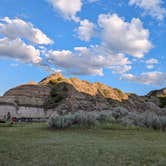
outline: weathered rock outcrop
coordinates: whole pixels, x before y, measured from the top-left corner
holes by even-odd
[[[138,96],[134,94],[128,94],[123,92],[118,89],[109,87],[103,84],[99,83],[91,83],[75,78],[65,78],[61,73],[55,73],[50,76],[45,78],[38,83],[31,83],[19,86],[15,88],[11,89],[5,93],[3,97],[0,98],[0,112],[4,112],[4,110],[16,110],[12,112],[14,112],[20,116],[26,116],[35,117],[40,116],[38,117],[50,116],[52,112],[56,111],[60,113],[79,111],[101,111],[106,110],[108,111],[118,106],[124,107],[130,111],[143,112],[147,110],[157,111],[158,113],[164,112],[164,105],[161,109],[161,97],[165,97],[166,89],[163,89],[159,91],[154,91],[150,92],[147,96]],[[5,107],[8,106],[8,108]]]
[[[43,86],[38,84],[34,85],[28,84],[24,84],[26,85],[23,85],[16,87],[12,89],[11,89],[4,94],[4,97],[9,99],[12,100],[19,105],[28,106],[34,106],[39,107],[43,106],[43,102],[44,104],[46,97],[47,99],[50,94],[50,90],[52,90],[47,86],[43,85]]]
[[[166,111],[166,88],[162,88],[164,89],[156,90],[152,91],[148,93],[146,97],[148,98],[148,101],[150,101],[154,103],[161,108]]]
[[[0,118],[4,117],[8,112],[10,112],[12,116],[34,118],[42,118],[50,116],[50,115],[46,113],[44,108],[43,106],[46,100],[50,94],[51,89],[47,86],[37,84],[27,83],[29,84],[21,85],[19,86],[11,89],[5,93],[3,97],[0,98]]]
[[[100,83],[88,83],[90,82],[80,80],[76,78],[72,78],[68,79],[63,77],[63,75],[59,74],[53,74],[40,82],[41,85],[48,85],[48,84],[52,86],[52,92],[49,98],[46,102],[46,108],[47,106],[51,108],[52,108],[56,111],[62,111],[60,112],[70,111],[77,111],[81,110],[86,111],[95,111],[110,110],[115,107],[119,106],[124,107],[130,111],[144,112],[144,111],[148,110],[160,112],[163,111],[159,106],[148,97],[146,96],[140,96],[133,94],[128,94],[124,93],[118,89],[112,88]]]
[[[165,88],[158,90],[154,90],[148,93],[147,96],[151,96],[160,97],[164,96],[162,97],[166,97],[166,88]]]
[[[42,80],[42,81],[38,84],[47,86],[48,84],[57,85],[55,84],[66,83],[71,85],[79,92],[89,94],[89,95],[94,96],[98,94],[102,95],[105,98],[110,98],[114,100],[120,101],[128,99],[128,95],[124,93],[118,89],[107,86],[98,82],[93,83],[89,83],[88,81],[77,79],[79,78],[65,78],[62,74],[58,73],[56,73]]]

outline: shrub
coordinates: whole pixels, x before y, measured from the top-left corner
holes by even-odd
[[[166,125],[166,118],[162,117],[160,117],[156,114],[152,112],[146,112],[141,114],[137,113],[129,113],[128,116],[122,118],[120,122],[121,123],[125,124],[126,125],[133,125],[142,127],[146,127],[156,129],[161,129],[164,124]]]
[[[160,107],[163,108],[166,106],[166,97],[165,96],[163,97],[159,97],[160,103]]]
[[[124,117],[121,119],[120,119],[119,123],[126,126],[131,126],[135,125],[134,120],[135,119],[130,118],[127,116],[125,117]]]
[[[161,125],[166,126],[166,116],[159,116],[160,122],[161,120]]]
[[[55,128],[65,128],[69,127],[73,125],[80,125],[88,127],[95,126],[97,123],[96,114],[91,112],[84,112],[80,111],[80,112],[71,113],[64,115],[57,115],[50,117],[49,122],[49,126]]]
[[[48,123],[49,125],[49,127],[58,128],[56,129],[60,128],[64,128],[68,127],[72,125],[74,121],[74,118],[72,114],[60,115],[56,115],[58,114],[55,115],[51,117],[50,118]]]
[[[124,116],[120,119],[117,120],[118,122],[126,126],[137,126],[144,127],[144,123],[145,123],[143,116],[137,113],[131,112],[130,112],[125,116]]]
[[[141,114],[137,113],[131,113],[130,115],[133,120],[134,125],[136,126],[145,127],[147,126],[145,126],[146,122],[146,121],[144,113]]]
[[[116,120],[121,118],[127,115],[128,115],[129,111],[128,113],[128,110],[122,107],[115,107],[112,112],[112,115]]]
[[[74,120],[75,124],[86,126],[88,127],[95,126],[97,122],[97,117],[95,112],[87,112],[79,111],[81,112],[76,112],[74,115]]]
[[[111,123],[115,122],[115,118],[112,116],[112,112],[107,112],[101,111],[103,112],[97,112],[97,120],[100,122],[113,122]]]
[[[166,116],[159,116],[159,117],[161,124],[161,128],[164,132],[166,128]]]
[[[49,84],[53,85],[58,83],[62,81],[63,81],[64,78],[60,77],[56,78],[58,79],[53,79],[49,80]]]
[[[116,121],[115,120],[112,116],[112,113],[110,112],[90,112],[78,111],[80,112],[69,113],[64,115],[60,115],[56,114],[50,117],[49,120],[49,127],[58,128],[64,128],[69,127],[73,125],[78,125],[88,127],[96,126],[98,124],[104,122],[112,123]]]
[[[146,112],[144,113],[140,113],[142,114],[136,113],[130,113],[126,116],[121,119],[120,122],[121,123],[125,125],[133,125],[142,127],[146,127],[156,129],[160,129],[162,126],[162,120],[164,125],[165,122],[166,125],[166,120],[164,123],[164,120],[166,119],[161,120],[161,118],[156,114],[152,112]]]
[[[49,127],[58,128],[65,128],[70,127],[74,125],[84,126],[87,127],[98,126],[102,126],[102,124],[106,124],[109,128],[114,124],[120,124],[126,126],[133,126],[146,127],[156,129],[162,129],[164,132],[166,128],[166,116],[159,116],[153,112],[138,113],[130,112],[129,112],[125,109],[120,107],[111,112],[86,112],[82,111],[71,113],[69,113],[64,115],[60,115],[56,114],[54,115],[49,118]]]
[[[53,108],[57,106],[57,104],[66,98],[66,93],[62,93],[62,92],[58,90],[56,86],[52,86],[51,89],[50,95],[46,100],[44,104],[44,106],[46,109],[51,108]]]
[[[145,115],[145,123],[146,127],[152,128],[155,129],[160,129],[161,127],[161,122],[159,118],[159,116],[152,112],[146,112]]]

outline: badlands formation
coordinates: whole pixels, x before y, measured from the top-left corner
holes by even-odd
[[[166,115],[166,89],[156,90],[151,92],[144,96],[139,96],[135,94],[125,93],[118,89],[107,86],[98,82],[94,83],[90,83],[86,81],[75,78],[66,78],[60,73],[55,73],[45,78],[38,83],[30,83],[23,85],[18,86],[7,91],[0,99],[0,118],[3,118],[9,111],[12,116],[30,118],[47,118],[55,112],[62,114],[69,112],[84,111],[109,111],[116,107],[123,107],[130,111],[141,112],[150,111],[154,111],[158,114]]]

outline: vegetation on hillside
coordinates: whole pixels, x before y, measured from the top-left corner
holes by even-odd
[[[166,106],[166,96],[161,96],[163,97],[159,97],[160,103],[160,107],[162,108]]]
[[[52,108],[56,107],[58,103],[62,101],[62,100],[66,98],[68,90],[68,88],[67,88],[65,83],[57,84],[55,83],[50,85],[51,89],[50,95],[46,101],[45,102],[44,107],[48,109],[48,108]]]
[[[66,79],[62,78],[63,77],[57,77],[59,78],[49,80],[49,83],[47,84],[52,84],[53,85],[58,83]]]

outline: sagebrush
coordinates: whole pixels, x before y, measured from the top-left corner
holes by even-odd
[[[79,125],[88,127],[97,126],[101,124],[106,122],[112,124],[118,123],[124,126],[135,126],[151,128],[156,129],[160,129],[165,130],[166,126],[166,116],[160,116],[153,112],[147,111],[143,113],[130,112],[126,109],[122,107],[116,107],[110,111],[106,111],[96,112],[98,111],[90,112],[80,111],[63,115],[60,115],[56,114],[50,117],[49,122],[49,126],[55,128],[65,128],[70,127],[74,125]]]

